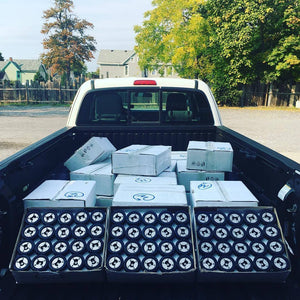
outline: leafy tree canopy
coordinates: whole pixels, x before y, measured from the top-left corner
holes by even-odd
[[[92,36],[85,34],[85,31],[93,28],[93,24],[83,19],[83,21],[73,14],[73,1],[69,0],[54,0],[54,7],[44,11],[43,17],[45,20],[41,33],[45,35],[43,42],[43,45],[46,52],[42,54],[42,59],[44,64],[52,69],[52,74],[54,73],[65,74],[67,79],[69,79],[71,70],[77,71],[81,68],[84,69],[84,61],[89,61],[94,58],[93,53],[96,49],[95,45],[96,41]]]
[[[4,61],[4,56],[3,58],[1,51],[0,53],[0,61]]]

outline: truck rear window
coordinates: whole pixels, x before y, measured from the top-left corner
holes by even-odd
[[[88,93],[83,100],[77,121],[77,125],[97,125],[102,123],[117,124],[122,124],[126,125],[138,123],[176,123],[183,124],[196,123],[206,125],[213,125],[213,118],[209,104],[207,99],[203,92],[192,90],[186,90],[155,88],[138,88],[132,89],[115,89],[95,90]]]

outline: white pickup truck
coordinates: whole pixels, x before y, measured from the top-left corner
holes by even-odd
[[[0,299],[91,299],[96,298],[119,299],[203,299],[240,298],[259,299],[300,299],[299,285],[300,281],[300,217],[298,207],[300,199],[300,165],[272,150],[222,125],[219,112],[211,90],[203,81],[195,80],[154,78],[123,78],[86,81],[79,89],[74,99],[66,126],[58,131],[0,162]],[[291,271],[285,283],[256,282],[255,278],[236,284],[237,278],[213,283],[189,282],[175,283],[170,282],[143,283],[133,280],[127,284],[105,281],[99,283],[85,282],[73,284],[64,282],[63,276],[59,283],[45,283],[17,285],[8,267],[13,252],[24,211],[22,199],[46,180],[55,179],[69,180],[69,172],[64,165],[65,161],[80,147],[92,137],[107,137],[116,148],[120,149],[133,144],[154,145],[170,145],[173,151],[186,151],[189,141],[210,141],[230,143],[233,149],[233,168],[231,173],[226,175],[226,180],[241,180],[259,201],[259,206],[276,208],[289,255]]]

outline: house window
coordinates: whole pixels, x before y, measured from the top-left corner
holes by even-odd
[[[128,65],[125,65],[125,76],[128,76],[129,74],[129,69]]]
[[[21,79],[21,76],[20,71],[17,71],[16,74],[16,79],[19,80]]]

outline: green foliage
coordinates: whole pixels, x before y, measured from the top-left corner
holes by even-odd
[[[48,76],[46,73],[46,78],[43,77],[39,71],[34,75],[34,81],[42,82],[46,82],[48,80]]]
[[[96,43],[95,39],[91,36],[85,34],[86,30],[93,28],[93,24],[79,18],[73,14],[73,1],[69,0],[53,0],[55,6],[45,11],[43,17],[45,20],[41,33],[45,35],[43,42],[43,45],[46,52],[42,54],[43,63],[52,70],[52,74],[57,73],[61,75],[65,74],[66,80],[69,80],[71,70],[78,72],[84,71],[84,61],[90,61],[93,57],[93,53],[96,49],[95,45]]]
[[[135,27],[137,45],[135,49],[140,58],[139,63],[142,68],[163,70],[167,65],[172,65],[180,76],[188,78],[199,78],[208,82],[212,87],[220,104],[237,104],[241,95],[240,86],[258,81],[265,83],[276,81],[299,81],[300,75],[300,39],[299,0],[158,0],[153,0],[154,9],[146,13],[143,25]]]
[[[0,53],[0,61],[4,61],[4,56],[3,58],[1,51]]]

